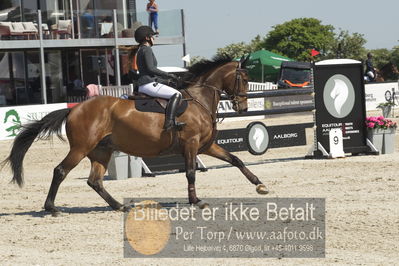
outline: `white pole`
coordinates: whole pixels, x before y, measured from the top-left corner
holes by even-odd
[[[38,22],[39,28],[38,26],[39,34],[40,56],[41,78],[42,96],[43,104],[47,104],[47,94],[46,81],[45,62],[44,53],[43,42],[43,38],[42,19],[41,10],[38,10]]]
[[[116,76],[117,86],[121,86],[120,64],[119,55],[118,40],[118,36],[117,17],[117,13],[115,9],[113,11],[114,36],[115,44],[115,56],[114,54],[115,60],[115,64]]]
[[[128,24],[127,21],[127,8],[126,1],[122,1],[123,5],[123,14],[124,28],[125,30],[128,26],[126,25]]]
[[[75,39],[75,24],[73,10],[73,4],[71,0],[70,2],[70,10],[71,14],[72,30],[72,39]]]

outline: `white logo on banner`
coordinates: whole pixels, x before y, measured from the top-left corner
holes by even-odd
[[[259,128],[255,128],[255,131],[253,137],[254,142],[255,140],[255,145],[257,149],[260,149],[260,147],[264,139],[264,135],[263,131]]]
[[[30,105],[7,107],[0,107],[0,140],[13,139],[19,133],[21,126],[36,120],[40,120],[49,113],[56,110],[67,108],[67,103],[60,103],[58,104],[36,105]],[[65,131],[63,128],[63,135]]]
[[[269,144],[269,135],[265,125],[263,123],[259,122],[254,122],[252,123],[251,123],[247,126],[248,132],[247,138],[248,142],[248,148],[250,153],[255,155],[259,155],[265,153]]]
[[[348,87],[345,83],[345,82],[339,79],[334,79],[334,87],[330,95],[334,100],[334,105],[335,109],[340,116],[342,107],[346,102],[348,98]]]
[[[351,81],[345,76],[340,74],[336,74],[328,79],[325,85],[323,95],[324,104],[328,112],[333,116],[337,118],[342,118],[348,116],[352,110],[354,106],[355,100],[355,93],[353,85]]]

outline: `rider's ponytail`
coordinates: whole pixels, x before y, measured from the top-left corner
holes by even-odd
[[[138,72],[137,59],[137,53],[139,49],[138,45],[137,47],[133,48],[130,54],[131,63],[131,67],[130,67],[133,71]]]

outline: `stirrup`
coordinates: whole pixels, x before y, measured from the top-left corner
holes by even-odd
[[[178,131],[181,131],[183,129],[186,124],[187,123],[181,122],[176,122],[175,121],[174,126]]]
[[[170,121],[171,122],[167,121],[169,122],[165,122],[163,129],[166,131],[173,129],[176,129],[177,131],[181,131],[186,124],[184,122]]]

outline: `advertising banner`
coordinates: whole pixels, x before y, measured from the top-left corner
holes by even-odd
[[[366,108],[368,111],[373,110],[378,110],[377,106],[382,103],[384,103],[388,101],[393,101],[393,99],[396,104],[399,104],[398,83],[396,82],[392,82],[388,83],[375,83],[365,84],[365,90]]]
[[[67,108],[67,103],[56,103],[58,104],[36,105],[16,106],[4,107],[0,108],[0,140],[12,139],[19,133],[21,126],[32,121],[36,120],[40,120],[49,113],[56,110]]]
[[[354,61],[340,63],[340,60],[331,60],[335,63],[327,63],[324,61],[316,63],[314,70],[315,88],[315,97],[317,133],[317,140],[324,148],[328,153],[329,149],[329,133],[331,129],[337,128],[341,128],[343,133],[343,143],[345,153],[358,153],[368,151],[366,140],[367,134],[365,124],[366,115],[365,102],[365,94],[362,71],[362,63]]]
[[[264,102],[265,104],[265,102],[264,98],[250,98],[252,99],[248,99],[248,111],[260,111],[265,109]],[[234,113],[233,105],[230,100],[221,100],[219,103],[217,111],[219,113],[230,113],[228,112]],[[251,119],[249,120],[257,119],[261,119],[265,116],[254,116],[250,117],[242,117],[226,118],[225,122],[226,121],[231,121],[246,120]]]
[[[264,110],[264,98],[250,98],[252,99],[248,99],[248,111],[255,111]],[[219,113],[236,112],[233,108],[233,105],[230,100],[221,100],[219,103],[218,107],[218,111]]]
[[[256,121],[248,124],[246,128],[238,128],[218,131],[215,143],[230,152],[247,151],[254,155],[262,155],[270,148],[280,148],[285,147],[306,145],[306,128],[312,128],[314,124],[312,123],[295,124],[287,125],[267,126],[261,122]],[[152,158],[142,158],[152,172],[172,170],[176,170],[184,171],[185,167],[184,157],[180,155],[170,155]],[[197,169],[200,169],[197,164]]]
[[[284,108],[288,108],[303,107],[307,106],[311,107],[314,106],[314,99],[312,95],[293,95],[291,96],[287,96],[269,97],[265,98],[265,108],[266,110],[270,110]]]
[[[222,147],[228,151],[231,152],[247,150],[247,147],[245,139],[246,139],[247,129],[245,128],[236,128],[238,129],[224,130],[218,131],[218,134],[215,143]]]

